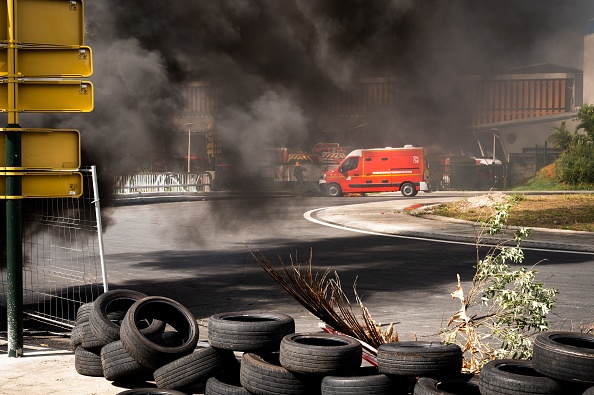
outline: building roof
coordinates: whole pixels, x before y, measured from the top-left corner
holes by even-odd
[[[579,74],[583,73],[583,70],[567,67],[547,62],[543,63],[530,65],[507,69],[505,73],[514,74],[531,74],[554,73]]]

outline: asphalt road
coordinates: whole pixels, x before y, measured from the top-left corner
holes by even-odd
[[[393,322],[402,340],[434,336],[460,306],[449,296],[456,286],[456,273],[465,281],[472,278],[476,252],[473,246],[367,235],[329,227],[307,221],[303,216],[304,212],[321,207],[399,199],[405,204],[448,198],[457,199],[459,195],[450,196],[429,194],[411,200],[396,196],[353,198],[295,198],[216,200],[115,207],[103,210],[107,216],[104,239],[110,286],[114,288],[131,288],[150,294],[170,297],[189,307],[198,319],[205,319],[215,313],[234,311],[275,311],[292,315],[296,319],[297,331],[317,330],[317,320],[295,301],[260,268],[248,250],[257,251],[280,266],[280,260],[307,263],[311,253],[314,271],[338,273],[343,289],[350,295],[355,280],[360,295],[376,321],[383,324]],[[594,294],[592,275],[594,261],[590,255],[527,251],[525,266],[539,262],[540,280],[560,291],[553,319],[559,328],[569,329],[594,319],[594,310],[589,295]]]
[[[126,206],[104,209],[110,216],[106,227],[105,244],[111,289],[133,288],[151,295],[162,295],[176,299],[191,309],[198,319],[206,319],[214,313],[228,311],[275,311],[293,315],[297,331],[317,330],[317,320],[289,296],[255,263],[246,246],[259,251],[273,261],[289,260],[307,261],[311,253],[315,271],[336,270],[347,294],[356,278],[359,293],[375,319],[381,323],[394,322],[401,340],[409,340],[416,333],[420,341],[432,337],[459,306],[449,295],[456,285],[457,272],[466,282],[472,277],[475,254],[474,245],[449,243],[365,234],[308,221],[304,217],[305,212],[327,206],[377,201],[380,216],[367,205],[341,210],[346,226],[358,216],[392,225],[394,221],[409,221],[414,218],[404,214],[385,212],[384,208],[405,207],[410,204],[461,197],[437,193],[406,200],[398,196],[330,199],[320,198],[245,199]],[[116,394],[132,387],[154,387],[153,382],[110,382],[101,377],[88,377],[76,373],[73,353],[54,344],[55,338],[32,337],[23,358],[0,358],[0,370],[7,378],[0,382],[1,394]],[[575,254],[525,249],[527,266],[545,259],[539,265],[539,279],[560,290],[556,308],[553,312],[554,329],[576,329],[581,322],[591,322],[594,312],[591,296],[594,292],[592,252]],[[572,235],[564,234],[558,242],[571,244]],[[197,385],[190,393],[204,394],[203,385]],[[336,210],[322,210],[335,220]],[[200,339],[206,339],[206,327],[200,328]],[[435,228],[444,230],[447,224],[436,222]],[[588,242],[588,235],[582,235],[581,243]],[[419,228],[419,221],[407,224]]]

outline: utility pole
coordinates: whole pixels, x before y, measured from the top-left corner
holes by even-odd
[[[188,129],[188,138],[187,157],[187,172],[190,173],[190,168],[191,160],[190,155],[191,157],[191,125],[192,127],[193,123],[186,123],[185,125]]]

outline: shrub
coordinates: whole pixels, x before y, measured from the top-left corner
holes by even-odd
[[[590,184],[594,183],[594,145],[584,135],[582,139],[574,139],[568,149],[562,152],[556,163],[556,173],[559,181],[566,183],[573,186],[585,184]]]
[[[449,343],[457,343],[464,351],[464,370],[476,374],[486,362],[498,358],[531,358],[532,335],[548,329],[547,313],[553,308],[557,290],[545,288],[543,284],[535,281],[536,271],[523,267],[513,270],[509,262],[521,263],[525,256],[520,246],[522,239],[530,234],[530,229],[518,228],[513,234],[513,240],[505,240],[504,236],[510,208],[518,202],[513,195],[507,202],[496,204],[493,210],[482,223],[476,238],[477,263],[475,273],[468,293],[464,292],[459,275],[457,289],[452,293],[452,297],[460,300],[461,308],[455,313],[441,333],[443,340]],[[485,237],[499,235],[497,243],[491,247],[483,259],[480,259],[480,248],[485,246]],[[512,242],[511,246],[506,244]]]

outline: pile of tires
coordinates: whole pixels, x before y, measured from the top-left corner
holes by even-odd
[[[398,343],[380,346],[378,354],[378,364],[380,371],[392,374],[411,374],[419,376],[413,391],[414,395],[570,395],[594,395],[594,335],[585,333],[565,332],[544,332],[537,335],[534,342],[532,361],[523,360],[503,359],[491,361],[485,365],[478,376],[466,377],[459,375],[458,352],[455,347],[429,343],[424,345],[420,342]],[[447,366],[448,360],[451,365],[449,372]]]
[[[234,359],[232,353],[223,352],[210,347],[198,347],[199,331],[196,320],[190,311],[178,302],[168,298],[156,296],[148,296],[136,291],[123,289],[105,292],[93,302],[84,304],[78,309],[75,324],[71,334],[70,343],[75,353],[75,368],[78,373],[86,376],[103,377],[111,381],[119,381],[142,382],[155,380],[158,386],[169,387],[183,386],[195,380],[206,379],[223,366],[227,358]],[[141,393],[178,394],[182,392],[149,389],[143,389]],[[180,367],[182,371],[189,371],[192,373],[179,373]]]
[[[539,333],[534,340],[533,357],[531,361],[503,359],[491,361],[483,367],[479,376],[479,383],[480,393],[484,395],[529,394],[566,394],[587,395],[594,394],[594,335],[585,333],[552,331]]]
[[[360,342],[348,336],[324,333],[295,333],[283,336],[278,352],[264,352],[250,351],[243,354],[239,371],[239,381],[235,378],[234,382],[223,382],[217,377],[208,380],[205,395],[245,394],[272,395],[301,395],[310,394],[333,395],[386,395],[411,394],[418,377],[425,375],[436,377],[459,377],[462,363],[462,353],[458,346],[432,342],[409,342],[382,344],[378,353],[378,366],[362,366],[362,348]]]
[[[239,377],[239,362],[236,351],[266,353],[277,352],[284,336],[295,332],[294,320],[288,315],[230,313],[218,314],[210,317],[208,345],[198,345],[199,329],[195,318],[187,308],[172,299],[156,296],[150,296],[131,290],[123,289],[105,292],[92,303],[84,304],[78,309],[75,326],[72,331],[70,342],[75,354],[75,368],[78,373],[86,376],[103,377],[108,380],[135,385],[154,380],[156,388],[141,388],[129,390],[121,394],[183,394],[178,389],[206,382],[209,378],[217,376],[222,380],[219,387],[213,383],[215,393],[220,393],[220,386],[234,376]]]
[[[295,333],[294,318],[284,314],[235,312],[215,314],[208,321],[207,346],[198,346],[198,328],[195,318],[184,306],[168,298],[149,296],[130,290],[117,290],[104,293],[93,302],[79,307],[76,325],[72,332],[71,343],[75,351],[76,370],[81,374],[92,376],[103,376],[108,380],[123,383],[143,383],[154,380],[156,388],[141,388],[129,390],[121,394],[180,394],[182,390],[203,382],[205,395],[294,395],[307,394],[336,395],[360,395],[409,394],[417,377],[425,375],[435,377],[459,374],[461,365],[461,351],[455,346],[438,343],[412,342],[393,343],[382,345],[378,358],[379,367],[370,366],[362,367],[362,346],[357,340],[347,336],[325,333]]]
[[[462,351],[458,345],[435,342],[401,342],[382,344],[378,349],[377,366],[361,366],[363,351],[360,343],[351,337],[327,333],[295,333],[294,318],[284,314],[235,312],[215,314],[208,321],[207,344],[198,344],[199,334],[197,322],[189,310],[174,300],[157,296],[148,296],[132,290],[117,290],[104,293],[93,302],[79,307],[70,342],[75,351],[75,367],[78,373],[90,376],[101,376],[109,380],[140,385],[153,380],[156,388],[130,389],[119,394],[181,394],[198,384],[204,386],[204,395],[389,395],[406,394],[425,395],[442,394],[487,395],[528,394],[532,395],[565,394],[594,395],[594,335],[568,332],[545,332],[536,336],[532,361],[496,360],[486,364],[479,376],[470,378],[462,375]]]
[[[75,352],[75,369],[80,374],[90,376],[104,376],[101,354],[103,347],[120,340],[120,327],[130,307],[139,300],[148,296],[136,291],[123,289],[104,293],[93,302],[84,304],[78,309],[75,324],[71,334],[70,343]],[[156,320],[145,324],[143,330],[147,335],[156,334],[164,330],[164,323]]]

